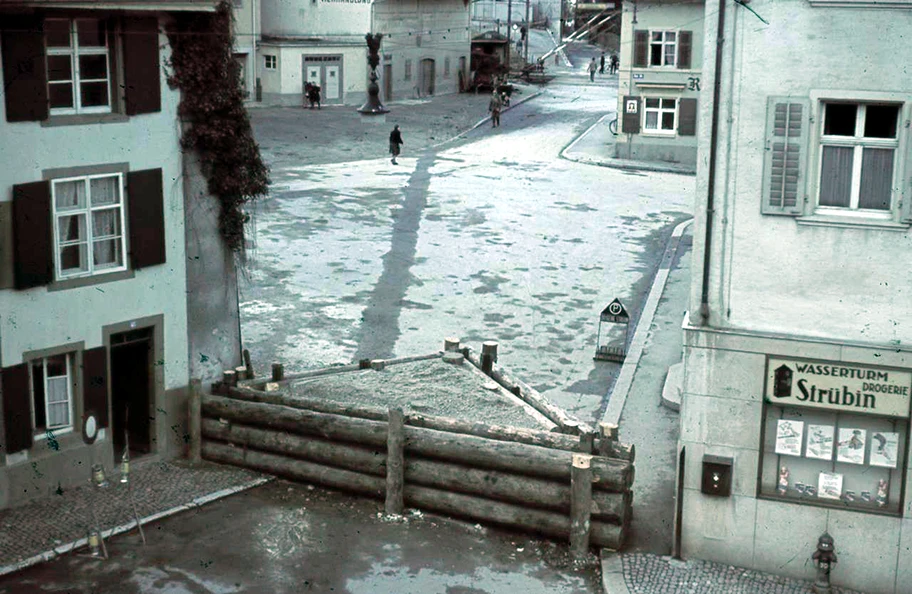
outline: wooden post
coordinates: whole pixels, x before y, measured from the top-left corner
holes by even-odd
[[[386,491],[385,510],[388,515],[401,515],[404,507],[403,499],[404,475],[404,416],[402,408],[390,408],[388,422]]]
[[[579,439],[578,451],[585,454],[592,454],[596,452],[594,450],[595,446],[595,432],[588,431],[580,434]]]
[[[190,449],[189,456],[191,464],[197,464],[201,462],[201,400],[202,384],[200,379],[191,379],[189,389],[189,403],[188,420],[190,440]]]
[[[460,339],[458,338],[449,337],[445,338],[444,345],[444,352],[457,351],[457,353],[460,349]]]
[[[236,387],[237,385],[237,375],[236,371],[232,369],[233,370],[223,370],[223,377],[222,381],[227,390],[227,388]]]
[[[497,360],[497,355],[498,343],[494,341],[487,341],[482,344],[482,355],[481,359],[482,367],[482,371],[486,374],[490,375],[493,370],[493,365]]]
[[[242,353],[243,359],[247,374],[247,379],[255,379],[255,375],[253,367],[251,361],[251,357],[248,349],[244,349]]]
[[[570,548],[571,557],[578,561],[584,560],[588,554],[591,522],[592,475],[590,465],[592,456],[584,454],[573,454],[571,470],[571,503]]]
[[[613,457],[615,453],[618,436],[618,429],[617,425],[613,423],[601,422],[599,425],[600,440],[599,441],[599,455]]]
[[[280,363],[272,363],[272,382],[281,382],[284,378],[284,366]]]
[[[244,366],[239,366],[235,368],[236,376],[238,381],[243,381],[248,379],[247,372],[247,368]]]

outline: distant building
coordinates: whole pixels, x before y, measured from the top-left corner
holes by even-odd
[[[320,0],[297,4],[273,0],[262,0],[262,39],[260,50],[264,102],[301,106],[304,85],[309,82],[320,85],[323,104],[361,105],[365,100],[369,72],[365,34],[371,32],[384,34],[381,49],[382,61],[378,69],[382,101],[458,92],[458,72],[468,73],[469,39],[469,11],[464,0],[433,0],[416,3],[404,0],[384,0],[371,3],[367,0]]]
[[[178,456],[185,447],[187,394],[190,377],[213,381],[220,370],[241,364],[234,266],[217,233],[219,205],[206,192],[206,183],[180,145],[179,92],[168,87],[166,68],[172,50],[164,30],[175,12],[214,12],[216,3],[197,0],[111,1],[96,10],[79,1],[16,0],[0,5],[0,65],[5,91],[0,97],[0,300],[0,509],[88,480],[92,462],[103,463],[109,473],[124,449],[127,429],[132,455]],[[83,442],[83,426],[90,415],[100,430],[93,446]]]
[[[703,63],[703,23],[704,7],[702,1],[642,0],[623,4],[618,99],[619,132],[615,145],[615,157],[622,159],[669,162],[696,168],[697,158],[697,125],[698,99],[703,85],[701,71]]]
[[[235,40],[234,57],[240,67],[242,83],[248,100],[256,100],[257,81],[260,77],[262,68],[257,62],[257,49],[260,39],[261,23],[260,4],[261,0],[233,0],[232,4],[235,27],[234,32]]]
[[[912,45],[896,42],[910,30],[912,4],[903,1],[845,0],[790,0],[746,6],[707,0],[698,132],[700,158],[697,172],[691,305],[684,323],[684,378],[680,441],[680,553],[693,557],[806,579],[814,578],[812,554],[822,533],[833,535],[838,562],[832,571],[833,584],[872,594],[908,594],[912,580],[912,508],[909,419],[912,400],[912,267],[912,199],[909,181],[912,170],[912,80],[908,75]],[[712,137],[716,47],[720,50],[717,133]]]

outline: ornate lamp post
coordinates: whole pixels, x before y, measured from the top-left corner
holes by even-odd
[[[368,58],[368,62],[371,68],[370,75],[370,82],[367,87],[368,99],[358,110],[363,116],[374,116],[386,114],[390,111],[382,105],[379,95],[379,85],[377,84],[378,76],[376,70],[380,62],[379,51],[383,35],[382,33],[374,34],[369,33],[365,36],[369,51]]]

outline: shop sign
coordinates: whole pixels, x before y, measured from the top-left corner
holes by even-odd
[[[887,368],[809,360],[768,357],[765,399],[776,404],[905,418],[909,416],[912,387],[912,372]]]

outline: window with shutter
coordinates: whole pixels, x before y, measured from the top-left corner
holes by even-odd
[[[636,30],[634,33],[634,52],[633,67],[644,68],[648,66],[649,36],[649,32],[646,30]]]
[[[761,213],[796,216],[803,213],[805,180],[807,161],[809,113],[809,99],[786,97],[770,97],[768,101],[767,114],[767,134],[766,138],[761,209]]]
[[[124,18],[124,32],[123,39],[125,110],[128,116],[161,111],[161,72],[159,54],[159,40],[158,19],[153,17]]]
[[[51,218],[51,194],[49,182],[38,182],[13,186],[13,229],[14,281],[16,289],[21,290],[46,285],[52,281],[53,277]]]
[[[4,14],[0,20],[0,34],[2,38],[2,62],[5,97],[6,117],[8,122],[42,121],[48,119],[48,96],[43,24],[39,17]]]
[[[678,60],[677,67],[680,69],[690,69],[692,60],[691,56],[692,52],[692,31],[680,31],[678,38],[679,47],[678,48]]]
[[[4,368],[0,374],[0,382],[2,382],[2,399],[5,436],[5,454],[12,454],[30,448],[33,442],[32,434],[31,393],[29,386],[29,374],[28,365],[24,363]]]
[[[166,259],[162,169],[154,169],[131,172],[127,175],[127,201],[129,216],[130,258],[132,268],[137,269],[165,263]]]

